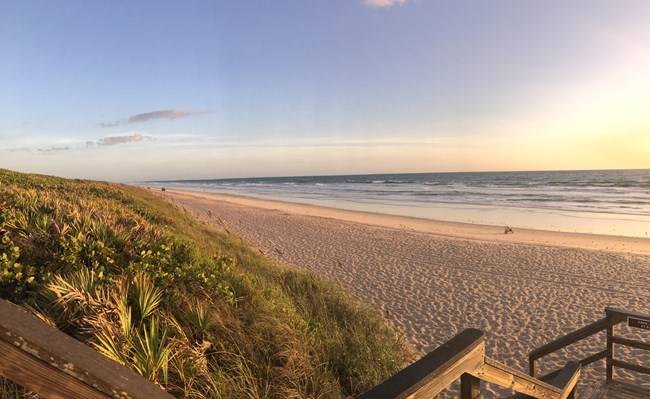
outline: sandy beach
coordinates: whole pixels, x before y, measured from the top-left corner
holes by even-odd
[[[269,257],[317,272],[340,284],[361,300],[384,309],[389,319],[402,329],[419,354],[425,354],[465,328],[473,327],[486,331],[488,355],[522,371],[527,371],[527,353],[536,347],[604,316],[604,307],[616,307],[650,314],[650,239],[591,235],[515,229],[513,234],[504,234],[504,227],[461,224],[351,211],[225,195],[167,190],[159,194],[206,222],[240,236]],[[604,332],[540,361],[541,373],[563,364],[567,357],[581,358],[605,349]],[[583,381],[604,381],[604,360],[583,369]],[[650,332],[622,326],[618,329],[622,335],[648,341]],[[650,365],[650,355],[622,350],[618,352],[639,364]],[[638,374],[617,369],[616,378],[638,378]]]

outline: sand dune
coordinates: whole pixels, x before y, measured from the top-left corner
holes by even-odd
[[[527,353],[536,347],[604,316],[604,307],[609,306],[650,313],[650,240],[628,238],[557,233],[515,229],[515,234],[503,235],[503,227],[468,225],[347,211],[241,197],[167,190],[160,194],[202,219],[242,237],[270,257],[318,272],[341,284],[360,299],[385,309],[391,321],[401,327],[415,348],[423,355],[465,328],[474,327],[486,331],[488,355],[523,371],[527,370]],[[605,349],[604,332],[564,351],[544,358],[539,362],[543,372],[564,364],[568,357],[583,357]],[[583,381],[604,381],[604,361],[583,370]],[[618,330],[628,336],[650,341],[650,332],[622,327]],[[647,366],[650,362],[650,354],[642,353],[633,361]],[[637,378],[634,373],[617,370],[617,378]]]

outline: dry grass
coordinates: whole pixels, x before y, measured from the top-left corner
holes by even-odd
[[[0,170],[0,297],[31,307],[42,319],[97,348],[103,354],[135,370],[179,398],[337,398],[355,396],[401,369],[408,354],[403,337],[385,322],[378,311],[358,303],[338,287],[313,274],[273,263],[234,237],[212,229],[144,189],[98,182],[76,181]],[[6,381],[0,378],[0,395],[9,398],[31,397]]]

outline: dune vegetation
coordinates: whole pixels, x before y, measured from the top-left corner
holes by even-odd
[[[402,335],[387,324],[378,310],[358,303],[339,287],[314,274],[271,261],[233,235],[212,229],[145,188],[17,173],[0,169],[0,297],[29,308],[37,317],[93,347],[106,356],[130,368],[179,398],[336,398],[356,396],[399,370],[410,355]],[[10,382],[0,379],[0,397],[31,397]]]

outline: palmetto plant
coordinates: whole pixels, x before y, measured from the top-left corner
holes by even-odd
[[[95,336],[96,342],[93,344],[96,349],[107,357],[123,365],[128,365],[129,357],[122,339],[117,335],[116,335],[109,329],[103,329],[96,332]],[[125,341],[130,343],[130,340]]]
[[[208,305],[199,301],[198,299],[193,299],[190,304],[187,314],[187,318],[191,325],[196,330],[197,334],[197,338],[202,337],[211,325],[210,309]]]
[[[148,321],[148,327],[144,327],[141,331],[135,334],[135,339],[130,339],[131,348],[130,352],[132,356],[134,368],[142,375],[152,381],[159,382],[159,376],[162,372],[163,382],[166,385],[168,381],[168,372],[170,360],[174,355],[174,349],[170,344],[168,340],[166,327],[154,315]]]
[[[361,313],[338,291],[312,276],[279,267],[233,237],[212,230],[148,191],[133,187],[16,173],[0,169],[0,297],[25,306],[28,302],[34,315],[96,348],[100,352],[161,385],[176,397],[191,399],[222,398],[337,398],[353,396],[396,371],[401,364],[400,346],[394,343],[392,330],[381,328],[384,319],[370,312]],[[0,378],[0,397],[14,399],[30,397]]]
[[[159,307],[162,297],[162,291],[153,285],[149,277],[141,273],[132,278],[123,275],[110,282],[104,282],[94,271],[83,268],[67,276],[54,276],[43,292],[44,304],[50,303],[52,311],[57,313],[57,323],[72,330],[79,335],[90,335],[94,346],[103,354],[119,363],[130,367],[145,377],[157,383],[163,384],[167,383],[170,360],[174,357],[174,348],[169,338],[165,320],[172,316],[159,312]],[[138,323],[134,325],[132,321],[132,310],[135,306],[139,311]]]
[[[137,302],[140,315],[139,322],[141,324],[156,311],[160,304],[162,299],[162,291],[155,286],[148,275],[144,273],[138,273],[133,280],[137,298]]]
[[[101,287],[100,281],[94,271],[83,268],[67,276],[54,275],[41,293],[39,304],[43,308],[56,315],[55,320],[59,326],[65,330],[70,330],[80,334],[84,332],[88,323],[88,319],[102,312],[105,305],[103,299],[105,294]]]

